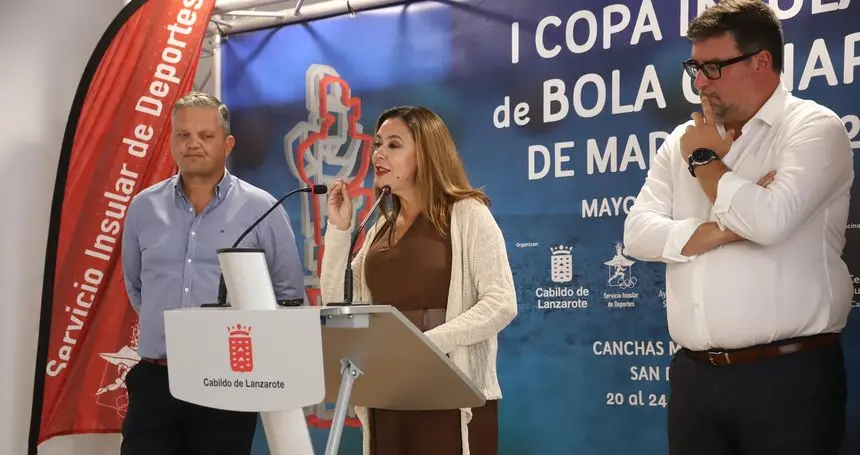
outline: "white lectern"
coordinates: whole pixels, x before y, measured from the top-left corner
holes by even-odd
[[[231,248],[218,251],[219,261],[232,307],[193,308],[165,311],[165,330],[170,390],[176,398],[204,406],[227,410],[260,412],[270,451],[273,455],[313,455],[313,450],[303,408],[323,401],[324,380],[322,372],[321,329],[318,310],[310,307],[281,307],[277,305],[263,250],[251,248]]]
[[[474,384],[401,313],[389,305],[359,305],[319,307],[277,307],[262,250],[230,249],[219,251],[219,259],[233,307],[180,309],[165,312],[165,320],[171,393],[179,399],[220,409],[261,412],[271,455],[309,455],[313,452],[302,408],[325,401],[336,404],[325,455],[337,455],[348,407],[355,405],[381,409],[414,410],[452,409],[482,406],[486,400]]]

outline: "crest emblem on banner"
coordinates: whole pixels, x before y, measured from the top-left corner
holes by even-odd
[[[564,245],[560,245],[557,247],[551,247],[550,272],[552,282],[557,283],[570,283],[573,279],[573,266],[572,247],[568,247]]]

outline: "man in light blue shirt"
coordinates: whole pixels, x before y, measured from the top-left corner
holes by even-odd
[[[165,310],[199,306],[217,301],[220,273],[216,250],[228,247],[252,224],[277,201],[272,195],[233,176],[225,170],[226,159],[236,142],[230,131],[229,110],[217,99],[205,93],[189,93],[174,105],[171,153],[179,168],[179,174],[143,190],[131,201],[126,218],[122,242],[122,263],[129,300],[141,319],[138,349],[141,360],[126,376],[129,399],[127,415],[123,427],[122,454],[249,454],[257,420],[256,413],[233,412],[201,407],[173,398],[169,392],[163,314]],[[276,296],[280,300],[303,299],[303,275],[294,235],[286,212],[281,206],[254,228],[239,246],[264,249]]]

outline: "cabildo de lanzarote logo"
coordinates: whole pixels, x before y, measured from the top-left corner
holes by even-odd
[[[255,368],[253,351],[252,332],[252,326],[238,323],[227,326],[228,356],[231,372],[248,375],[253,373]],[[204,377],[203,382],[204,387],[226,388],[284,389],[286,386],[285,381],[281,379],[267,380],[251,379],[247,376],[234,378],[222,377],[218,378]]]
[[[238,373],[249,373],[253,371],[254,365],[252,339],[250,326],[244,326],[240,324],[227,327],[228,333],[229,355],[230,366],[232,371]]]

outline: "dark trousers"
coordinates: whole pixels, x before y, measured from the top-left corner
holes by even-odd
[[[126,374],[129,401],[127,414],[122,427],[123,438],[120,455],[241,455],[250,453],[257,421],[257,413],[232,412],[204,407],[185,402],[172,397],[169,392],[167,367],[142,361]]]
[[[673,358],[670,369],[670,396],[668,407],[669,455],[836,455],[845,433],[846,417],[846,379],[841,346],[836,346],[806,350],[790,354],[765,358],[751,364],[716,366],[693,359],[682,349]]]
[[[460,409],[428,411],[400,411],[369,409],[370,425],[370,455],[460,455],[462,450],[461,410]],[[483,407],[472,408],[473,416],[468,425],[470,455],[495,455],[499,454],[498,443],[498,400],[488,400]]]

